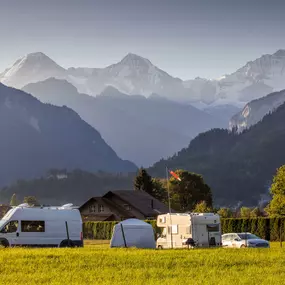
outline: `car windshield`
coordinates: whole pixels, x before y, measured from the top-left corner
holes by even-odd
[[[249,233],[239,233],[238,235],[241,239],[245,240],[246,239],[260,239],[259,237],[253,234]]]

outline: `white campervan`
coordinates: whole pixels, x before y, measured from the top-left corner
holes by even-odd
[[[52,247],[83,246],[82,221],[79,210],[72,207],[72,204],[67,204],[60,207],[31,207],[27,204],[22,204],[13,208],[6,214],[0,222],[0,245],[5,247],[14,246]]]
[[[221,246],[221,230],[220,219],[219,215],[211,213],[193,213],[185,214],[175,213],[169,214],[170,213],[166,214],[157,216],[157,226],[163,228],[162,234],[160,236],[157,240],[157,248],[182,248],[186,246],[191,240],[190,244],[199,247]]]

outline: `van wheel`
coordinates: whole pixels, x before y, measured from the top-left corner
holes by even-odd
[[[246,248],[246,247],[243,243],[240,248]]]
[[[162,244],[161,246],[160,244],[158,247],[159,250],[162,250],[163,248]]]
[[[4,247],[5,248],[9,247],[9,242],[6,240],[1,240],[0,243],[0,247]]]
[[[68,240],[63,240],[65,241],[62,241],[59,247],[74,247],[74,243],[70,240],[68,243]]]

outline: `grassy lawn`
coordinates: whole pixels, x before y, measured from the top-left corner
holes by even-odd
[[[124,284],[232,284],[285,284],[285,249],[280,249],[278,243],[272,245],[272,249],[211,249],[179,250],[148,250],[126,249],[111,249],[100,241],[95,242],[87,241],[85,248],[71,249],[0,249],[1,269],[0,284]]]

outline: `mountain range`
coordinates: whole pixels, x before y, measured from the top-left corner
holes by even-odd
[[[234,105],[241,108],[247,103],[252,100],[260,98],[272,92],[279,91],[285,88],[285,50],[279,50],[273,54],[267,54],[247,63],[232,74],[226,75],[218,79],[214,79],[210,80],[197,77],[197,78],[185,81],[174,77],[152,64],[149,60],[137,55],[131,53],[127,55],[119,62],[104,68],[72,68],[64,69],[43,53],[38,52],[27,55],[16,61],[12,67],[6,69],[0,76],[0,82],[12,87],[21,88],[30,83],[46,80],[51,77],[67,80],[77,88],[79,92],[94,96],[101,94],[104,89],[108,86],[112,86],[121,92],[130,95],[143,95],[147,97],[154,93],[171,100],[186,103],[197,104],[206,108],[211,106],[224,105]]]
[[[133,163],[121,160],[112,149],[102,138],[98,131],[93,128],[84,121],[72,110],[66,107],[58,107],[48,104],[44,104],[30,95],[22,91],[5,86],[0,83],[0,152],[1,156],[0,163],[0,187],[19,179],[25,179],[37,177],[41,175],[51,168],[68,169],[80,169],[90,171],[129,172],[137,169]]]
[[[215,127],[224,127],[228,125],[221,119],[200,110],[190,105],[186,105],[163,98],[159,95],[153,94],[146,98],[141,95],[127,95],[110,86],[104,89],[102,93],[95,97],[80,93],[77,90],[72,84],[65,80],[61,80],[53,78],[50,78],[44,81],[30,84],[22,88],[24,91],[31,94],[43,102],[53,104],[59,106],[66,106],[71,108],[77,112],[85,121],[98,130],[107,143],[113,148],[120,157],[134,162],[139,166],[149,166],[164,157],[168,157],[188,145],[190,140],[200,133]]]
[[[269,188],[271,184],[272,178],[275,173],[277,168],[284,164],[285,158],[285,153],[283,150],[285,143],[285,103],[272,112],[268,114],[259,122],[241,133],[233,132],[228,130],[216,129],[201,134],[191,141],[190,145],[186,148],[182,150],[176,155],[166,160],[162,160],[149,169],[150,173],[155,176],[165,177],[165,169],[166,165],[170,169],[186,169],[203,175],[206,183],[210,185],[214,196],[216,205],[225,206],[235,206],[239,201],[245,205],[254,206],[262,199],[269,196]]]

